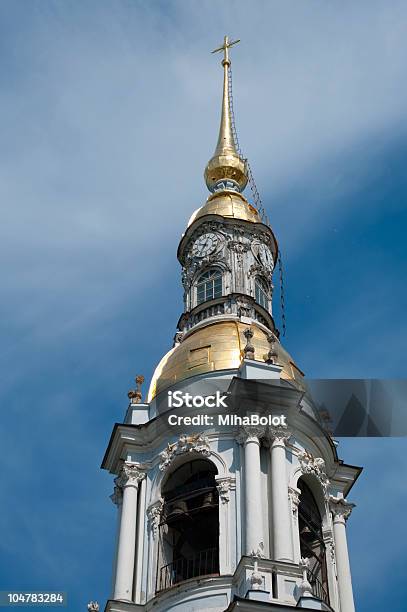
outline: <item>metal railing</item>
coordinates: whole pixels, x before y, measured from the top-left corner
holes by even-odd
[[[194,578],[210,575],[219,574],[219,561],[218,548],[211,548],[197,553],[193,556],[188,558],[180,558],[160,568],[157,591],[161,591],[169,588],[183,581]]]
[[[308,572],[308,580],[311,585],[312,591],[315,597],[319,599],[329,605],[329,596],[327,591],[324,587],[321,582],[316,576],[311,573],[313,572]]]

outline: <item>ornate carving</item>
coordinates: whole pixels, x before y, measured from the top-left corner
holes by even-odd
[[[144,376],[140,375],[138,375],[135,379],[136,385],[136,389],[133,389],[129,390],[128,395],[131,404],[137,404],[141,402],[142,396],[141,387],[144,381]]]
[[[94,601],[90,602],[87,605],[88,612],[99,612],[99,606],[98,602],[92,602]]]
[[[237,315],[241,317],[242,316],[249,317],[253,318],[253,304],[244,297],[238,296],[235,301],[236,301],[237,309]]]
[[[236,439],[239,444],[244,444],[251,441],[258,441],[264,436],[266,431],[266,427],[259,425],[246,425],[241,427],[238,435]]]
[[[326,531],[328,532],[324,532],[323,537],[326,548],[329,550],[330,558],[332,565],[335,565],[336,560],[335,555],[335,545],[332,533],[331,531]]]
[[[181,278],[182,282],[185,292],[187,292],[190,290],[194,277],[196,273],[199,268],[198,262],[194,261],[189,257],[187,257],[185,265],[182,269]]]
[[[154,538],[155,538],[158,532],[158,527],[160,523],[163,506],[164,502],[160,499],[149,507],[147,510],[147,517],[150,524]]]
[[[174,338],[173,345],[174,347],[178,345],[182,342],[183,336],[184,335],[182,331],[180,331],[175,333]]]
[[[298,454],[298,459],[300,464],[301,470],[303,474],[312,474],[318,479],[322,486],[325,494],[329,485],[329,481],[326,474],[325,469],[325,461],[321,458],[314,458],[312,454],[307,451],[303,451]]]
[[[355,506],[355,504],[348,502],[341,493],[337,497],[329,496],[329,506],[334,518],[334,521],[337,520],[344,522],[348,519],[352,511]]]
[[[286,444],[291,437],[293,433],[285,426],[282,425],[277,427],[269,427],[269,437],[272,443],[281,444]]]
[[[176,456],[190,452],[195,452],[206,456],[210,456],[210,449],[208,439],[202,434],[189,435],[182,434],[177,442],[172,444],[168,444],[165,450],[160,453],[160,461],[159,468],[162,472],[167,468]]]
[[[133,464],[125,463],[118,477],[114,481],[117,487],[124,488],[128,486],[134,486],[138,487],[139,482],[144,479],[146,475],[145,471],[142,471],[139,466]]]
[[[227,244],[228,248],[232,251],[237,252],[235,253],[242,254],[250,250],[250,243],[247,243],[235,240],[230,240]]]
[[[114,491],[110,498],[115,505],[119,506],[122,502],[122,496],[123,498],[122,490],[119,486],[115,485],[114,487]]]
[[[300,501],[300,491],[297,489],[289,486],[288,491],[288,496],[292,512],[294,519],[296,519],[297,521],[298,515],[298,508]]]
[[[263,576],[258,570],[258,562],[256,558],[254,561],[254,569],[250,576],[250,581],[252,590],[259,590],[262,586],[263,588],[263,583],[264,581]]]
[[[260,276],[265,277],[265,280],[269,278],[271,273],[271,269],[267,268],[263,265],[259,263],[255,263],[250,266],[249,271],[249,277],[256,276]],[[268,297],[272,298],[271,297],[272,293],[271,289],[268,293]]]
[[[246,328],[243,334],[245,336],[246,340],[246,344],[244,348],[243,347],[244,358],[249,359],[254,359],[255,355],[255,349],[251,342],[251,338],[252,339],[254,334],[252,330],[250,328]]]
[[[234,482],[233,478],[227,477],[225,478],[220,478],[216,480],[216,486],[218,491],[219,499],[222,504],[228,503],[230,499],[230,490],[233,488]]]

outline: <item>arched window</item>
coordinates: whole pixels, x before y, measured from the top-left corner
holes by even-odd
[[[197,304],[200,304],[204,302],[222,296],[222,275],[220,269],[210,269],[199,276],[197,283]]]
[[[258,277],[255,280],[255,298],[256,302],[264,308],[267,309],[269,304],[268,291],[267,283],[262,278]]]
[[[326,548],[323,537],[322,528],[322,519],[315,499],[310,489],[302,478],[298,482],[298,486],[301,492],[298,513],[301,557],[310,559],[308,578],[315,596],[329,605],[329,597],[326,558]]]
[[[187,579],[219,574],[219,537],[218,494],[215,481],[216,467],[207,459],[196,459],[182,465],[171,474],[162,490],[164,505],[159,530],[160,540],[156,591],[161,591]]]

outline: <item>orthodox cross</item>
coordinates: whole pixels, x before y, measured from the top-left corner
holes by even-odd
[[[223,45],[213,51],[212,52],[212,53],[216,53],[222,51],[224,52],[224,57],[222,63],[223,64],[230,64],[229,55],[228,51],[230,47],[240,42],[240,40],[238,39],[234,41],[230,42],[228,36],[225,36]]]

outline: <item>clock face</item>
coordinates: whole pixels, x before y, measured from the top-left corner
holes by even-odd
[[[256,239],[252,244],[252,251],[257,260],[266,268],[272,272],[274,266],[274,262],[273,257],[271,251],[267,245],[263,243]]]
[[[270,250],[265,244],[261,243],[259,246],[258,253],[261,262],[265,267],[269,268],[273,268],[273,258]]]
[[[192,248],[192,254],[194,257],[198,257],[202,258],[211,254],[216,250],[219,245],[220,241],[219,235],[213,232],[207,232],[209,233],[202,234],[195,242]]]

